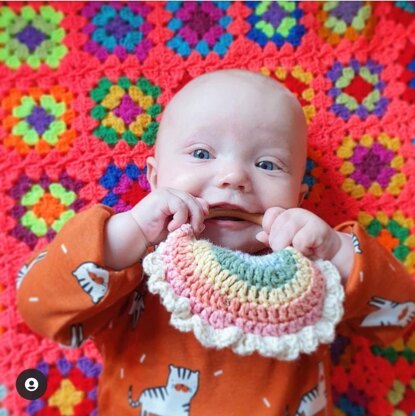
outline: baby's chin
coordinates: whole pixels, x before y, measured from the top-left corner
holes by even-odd
[[[251,254],[259,252],[265,248],[264,244],[255,239],[255,235],[260,231],[260,227],[254,225],[243,230],[226,230],[226,232],[222,230],[217,230],[217,227],[206,225],[206,228],[196,239],[207,239],[215,245],[230,249],[236,251],[236,250]]]

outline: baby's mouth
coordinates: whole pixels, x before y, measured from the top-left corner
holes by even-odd
[[[227,221],[243,221],[243,219],[234,217],[226,217],[219,216],[215,217],[212,217],[211,219]]]
[[[205,220],[210,219],[220,220],[225,221],[248,221],[256,224],[261,225],[262,221],[262,214],[255,214],[236,209],[221,208],[210,208],[209,213],[205,218]]]

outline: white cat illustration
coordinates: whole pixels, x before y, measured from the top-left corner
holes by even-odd
[[[326,408],[327,402],[326,393],[326,389],[324,373],[324,367],[322,362],[320,362],[318,374],[319,378],[318,385],[308,392],[303,395],[299,406],[294,416],[312,416]]]
[[[82,264],[74,271],[71,273],[75,276],[83,290],[91,297],[92,302],[96,304],[104,297],[108,290],[109,278],[109,272],[92,262],[86,262]],[[96,281],[91,277],[90,272],[102,280],[100,283]]]
[[[373,297],[368,304],[379,309],[370,313],[364,318],[361,324],[362,327],[394,326],[398,326],[405,327],[410,323],[415,316],[415,302],[410,301],[401,303],[396,302],[379,297]]]
[[[188,416],[190,411],[190,402],[197,392],[199,383],[199,371],[192,371],[188,369],[169,365],[169,374],[167,380],[166,386],[156,387],[143,390],[138,400],[133,402],[132,395],[132,386],[129,387],[128,398],[130,406],[135,407],[141,406],[140,416],[156,415],[159,416]]]
[[[42,251],[28,264],[23,265],[23,266],[19,271],[17,276],[16,285],[16,289],[19,289],[22,282],[25,277],[29,271],[35,264],[39,262],[46,256],[47,252],[48,251]]]

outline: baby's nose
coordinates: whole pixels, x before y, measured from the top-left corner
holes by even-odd
[[[220,173],[219,178],[219,187],[226,187],[238,190],[247,192],[251,190],[252,186],[251,185],[251,180],[249,175],[247,171],[241,167],[235,167],[224,170]]]

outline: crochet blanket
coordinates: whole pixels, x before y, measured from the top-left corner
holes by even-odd
[[[160,115],[172,95],[194,76],[220,68],[248,68],[279,80],[295,93],[302,104],[310,127],[307,170],[304,180],[311,188],[303,206],[319,215],[332,225],[350,219],[358,221],[415,274],[415,10],[412,2],[202,2],[97,3],[69,2],[3,3],[0,7],[0,324],[0,415],[96,415],[96,388],[103,361],[90,341],[79,349],[65,349],[31,332],[15,308],[17,272],[30,254],[45,245],[75,213],[101,201],[119,212],[131,207],[150,191],[146,176],[146,157],[152,154]],[[415,330],[386,348],[369,344],[363,337],[338,337],[332,348],[332,391],[337,415],[412,416],[415,408]],[[42,398],[29,403],[15,392],[15,378],[25,368],[37,368],[48,375],[48,389]]]

